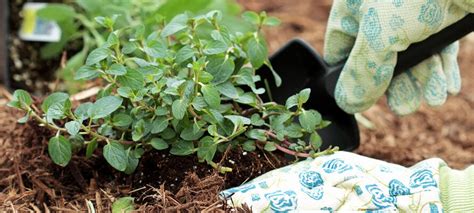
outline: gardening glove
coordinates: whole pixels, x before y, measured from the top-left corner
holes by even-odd
[[[226,200],[227,204],[234,207],[241,207],[245,204],[255,212],[313,212],[325,210],[329,212],[338,211],[344,212],[351,211],[373,211],[382,210],[381,212],[391,211],[412,212],[470,212],[474,211],[474,165],[463,171],[452,170],[440,159],[434,158],[423,161],[409,168],[358,155],[353,153],[340,151],[334,154],[304,161],[269,172],[244,185],[226,190],[220,193],[221,198]]]
[[[325,40],[324,55],[325,59],[331,66],[347,60],[336,86],[335,97],[339,106],[348,113],[354,113],[364,111],[371,106],[387,91],[388,104],[391,110],[400,115],[412,113],[418,109],[423,98],[431,106],[440,106],[446,101],[447,93],[455,94],[460,91],[461,79],[457,62],[458,42],[449,46],[444,50],[391,80],[397,58],[397,53],[406,49],[411,44],[425,39],[461,19],[470,12],[474,12],[474,0],[393,0],[389,1],[371,0],[335,0],[332,7]]]

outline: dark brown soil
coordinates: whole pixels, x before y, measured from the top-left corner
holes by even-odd
[[[84,199],[95,200],[95,205],[104,205],[99,208],[107,209],[114,198],[126,196],[132,196],[136,198],[136,203],[143,204],[142,208],[153,209],[166,209],[170,210],[187,209],[203,210],[215,204],[214,208],[223,210],[224,206],[217,198],[218,192],[223,189],[239,185],[266,172],[289,163],[282,155],[274,155],[260,151],[253,153],[248,153],[241,150],[233,150],[216,158],[221,160],[222,165],[232,168],[233,172],[225,175],[219,174],[211,167],[204,163],[199,163],[195,156],[182,157],[170,155],[165,151],[160,152],[154,151],[146,153],[142,158],[139,166],[133,175],[128,175],[118,172],[108,165],[101,153],[96,152],[91,159],[86,159],[80,152],[74,157],[67,167],[63,168],[52,163],[47,154],[47,140],[55,133],[38,126],[33,121],[24,125],[15,123],[17,118],[21,117],[21,113],[16,110],[0,106],[0,117],[5,119],[0,120],[0,149],[2,153],[0,160],[0,198],[4,205],[14,205],[16,209],[30,209],[32,205],[42,210],[59,208],[68,209],[78,208],[85,210]],[[0,209],[10,207],[0,205]]]

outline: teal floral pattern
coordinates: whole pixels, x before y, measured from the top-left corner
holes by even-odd
[[[270,201],[270,208],[275,212],[279,213],[291,211],[296,209],[297,205],[297,196],[295,192],[293,191],[287,191],[283,192],[279,190],[265,195],[265,198]]]
[[[352,169],[352,166],[348,164],[346,164],[343,160],[339,159],[333,159],[326,162],[322,165],[322,169],[327,173],[335,173],[333,172],[342,173]]]
[[[411,194],[410,189],[404,185],[401,181],[394,179],[389,182],[389,194],[392,196],[408,195]]]
[[[377,10],[374,8],[369,8],[367,14],[363,17],[365,25],[363,27],[363,33],[364,33],[368,43],[371,48],[377,51],[381,50],[385,47],[381,39],[381,34],[382,30]]]
[[[419,17],[418,16],[418,21],[425,24],[430,27],[435,28],[439,27],[443,18],[443,12],[438,0],[427,0],[425,4],[422,5]]]
[[[318,200],[322,199],[322,198],[324,194],[323,186],[324,182],[321,176],[318,172],[312,171],[305,171],[300,173],[299,177],[299,181],[302,187],[302,191],[306,194],[313,199]]]
[[[417,188],[422,187],[420,188],[437,187],[437,183],[435,179],[434,178],[432,171],[427,169],[423,169],[415,172],[410,176],[410,187]]]
[[[367,191],[372,195],[372,200],[371,200],[374,205],[381,209],[387,208],[389,207],[393,207],[395,202],[396,202],[396,198],[394,197],[389,196],[384,193],[380,187],[375,184],[371,184],[366,186]]]

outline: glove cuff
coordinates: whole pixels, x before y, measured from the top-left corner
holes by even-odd
[[[445,212],[465,212],[474,210],[474,166],[471,166],[462,171],[450,169],[448,166],[442,166],[440,169],[440,182],[441,200]]]

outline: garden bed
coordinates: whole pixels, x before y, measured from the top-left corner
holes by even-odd
[[[183,210],[225,210],[224,204],[218,200],[217,193],[221,189],[237,185],[272,169],[290,163],[281,156],[275,156],[262,152],[255,154],[233,151],[217,157],[227,166],[232,167],[234,172],[225,176],[217,174],[206,164],[195,164],[196,159],[170,156],[166,153],[152,152],[143,157],[137,170],[131,177],[118,172],[109,166],[101,156],[89,159],[79,156],[73,158],[72,163],[64,169],[53,164],[47,155],[46,143],[51,133],[31,123],[24,125],[16,124],[16,120],[22,115],[15,110],[5,107],[6,99],[2,97],[0,111],[0,178],[0,209],[44,211],[48,210],[87,210],[87,201],[94,202],[97,212],[110,208],[112,202],[117,198],[125,196],[134,196],[141,210],[151,210],[166,209],[172,211]],[[474,75],[470,69],[474,64],[474,39],[472,35],[461,43],[460,63],[463,79],[462,91],[458,96],[450,97],[445,105],[436,109],[425,107],[415,114],[400,118],[391,114],[383,100],[363,114],[375,124],[375,129],[361,127],[361,146],[356,153],[407,166],[424,159],[436,156],[446,160],[448,164],[456,168],[463,168],[467,165],[474,163],[474,144],[472,140],[474,136],[474,118],[472,114],[474,107]],[[321,53],[330,1],[315,1],[309,0],[285,1],[261,0],[257,1],[241,1],[247,8],[253,10],[264,10],[282,19],[283,25],[266,31],[270,49],[274,51],[293,36],[297,36],[309,41]]]

